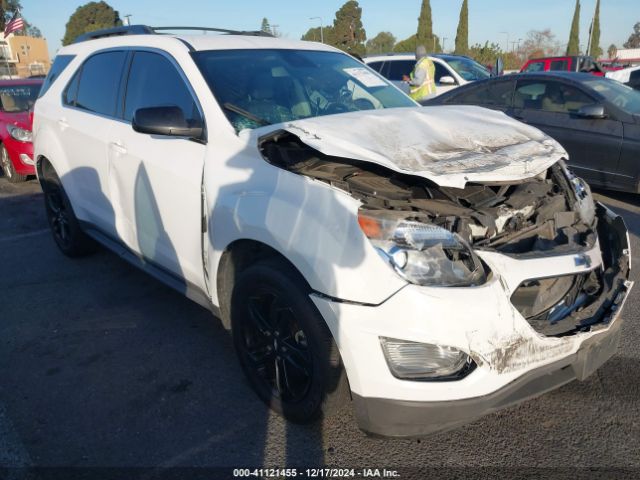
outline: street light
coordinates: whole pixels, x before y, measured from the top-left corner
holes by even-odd
[[[131,25],[130,17],[131,19],[132,15],[130,14],[126,14],[128,15],[124,15],[124,22],[123,22],[125,26],[127,26]]]
[[[502,30],[501,34],[505,34],[506,35],[507,43],[507,47],[505,51],[506,52],[510,51],[509,50],[509,32],[503,31]]]
[[[316,20],[316,19],[320,21],[320,27],[321,43],[324,43],[323,30],[323,22],[322,17],[318,16],[314,17],[310,17],[309,20]]]
[[[446,46],[446,41],[448,37],[443,37],[442,40],[443,40],[442,47],[443,53],[446,53],[445,44]]]

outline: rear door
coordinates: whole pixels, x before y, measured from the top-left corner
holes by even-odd
[[[138,133],[133,130],[131,123],[135,111],[140,108],[164,106],[178,106],[187,120],[201,120],[203,116],[195,95],[184,74],[173,58],[163,52],[153,51],[135,51],[132,56],[122,102],[121,121],[114,124],[108,133],[109,143],[109,180],[118,222],[118,230],[130,248],[145,259],[193,285],[204,290],[201,238],[201,190],[206,144],[183,137],[171,137]]]
[[[583,106],[596,103],[596,99],[575,85],[552,79],[539,80],[535,79],[517,80],[513,103],[513,108],[509,114],[515,118],[540,129],[558,141],[569,153],[569,163],[576,173],[590,183],[602,186],[619,186],[622,180],[617,170],[623,135],[622,123],[613,118],[599,119],[587,119],[578,117],[575,113]]]
[[[90,222],[109,235],[115,235],[114,214],[109,197],[108,180],[107,134],[112,124],[116,122],[116,104],[127,52],[115,50],[98,53],[89,57],[77,71],[63,92],[63,104],[57,124],[60,139],[68,159],[68,170],[63,173],[62,181],[79,218]]]

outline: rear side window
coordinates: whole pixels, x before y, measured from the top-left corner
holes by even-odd
[[[127,53],[123,51],[112,51],[97,54],[87,59],[68,86],[65,92],[65,103],[91,112],[109,116],[115,115],[119,85]],[[74,83],[79,83],[76,89]]]
[[[55,59],[53,64],[47,76],[44,81],[39,94],[38,98],[42,97],[48,90],[54,82],[59,76],[62,72],[69,64],[75,57],[74,55],[58,55]]]
[[[181,108],[187,120],[201,119],[193,97],[184,80],[174,65],[165,57],[159,54],[148,52],[136,52],[131,65],[127,87],[124,109],[124,119],[130,121],[133,117],[135,111],[140,108],[164,106],[176,106]]]
[[[569,70],[569,65],[568,67],[569,62],[566,58],[565,60],[555,60],[550,62],[550,70],[553,71],[565,71]]]
[[[509,81],[500,81],[498,82],[492,81],[457,96],[449,103],[490,106],[505,107],[510,107],[513,88],[513,82]]]
[[[394,81],[401,81],[404,75],[409,76],[413,70],[417,62],[413,60],[397,60],[395,61],[389,61],[389,69],[387,75],[387,79]]]
[[[558,82],[550,81],[519,81],[516,90],[514,97],[514,107],[520,108],[545,111],[555,113],[573,113],[579,110],[583,106],[595,103],[593,99],[577,88],[573,86]]]

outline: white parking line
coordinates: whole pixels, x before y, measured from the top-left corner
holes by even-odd
[[[50,229],[46,228],[48,229],[44,229],[26,233],[5,237],[0,237],[0,243],[6,243],[43,235],[47,233],[50,233]]]

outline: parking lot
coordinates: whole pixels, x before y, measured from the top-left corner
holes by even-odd
[[[573,383],[540,398],[484,418],[468,426],[420,440],[371,439],[358,430],[349,408],[316,426],[289,425],[266,409],[244,381],[227,332],[210,313],[104,250],[85,259],[69,260],[58,251],[47,229],[40,189],[35,180],[15,187],[0,178],[0,435],[0,466],[144,467],[157,468],[175,467],[320,466],[396,468],[454,467],[472,476],[497,467],[504,470],[504,477],[522,467],[568,472],[587,472],[589,468],[616,469],[618,478],[640,469],[640,293],[636,287],[626,305],[622,345],[617,355],[587,381]],[[598,198],[624,217],[631,233],[634,267],[638,262],[640,226],[640,196],[599,192]]]

